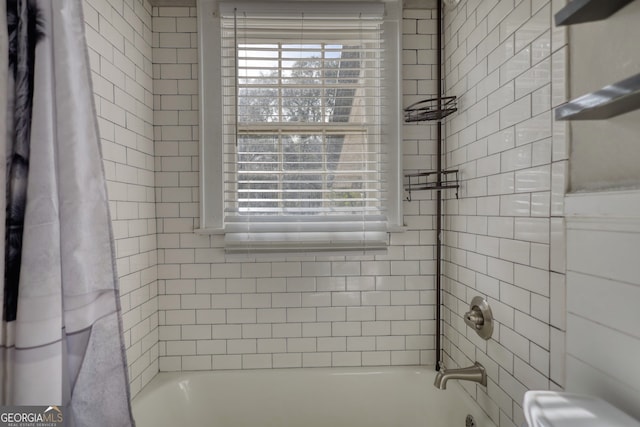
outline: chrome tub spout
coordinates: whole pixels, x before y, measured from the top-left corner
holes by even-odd
[[[446,369],[443,364],[441,364],[434,383],[435,387],[442,390],[446,389],[446,384],[448,380],[455,379],[477,382],[485,386],[487,385],[487,377],[485,369],[480,363],[475,362],[475,364],[469,367],[457,369]]]

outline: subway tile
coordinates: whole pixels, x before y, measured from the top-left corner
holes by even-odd
[[[487,140],[488,154],[493,154],[502,152],[510,149],[515,147],[515,127],[511,127],[500,131],[488,136]]]
[[[225,323],[225,321],[222,317],[222,313],[226,312],[226,323],[233,324],[256,323],[257,317],[256,309],[229,309],[225,310],[221,310],[213,311],[215,310],[206,311],[202,310],[202,323],[207,321],[215,323],[215,320],[219,319],[219,323]],[[213,319],[210,319],[209,316],[213,316]]]
[[[532,196],[528,193],[523,193],[521,194],[503,195],[499,197],[500,205],[500,216],[518,216],[525,217],[531,215],[532,203]]]
[[[515,231],[515,225],[514,218],[506,217],[488,217],[488,233],[490,236],[506,238],[513,238]],[[494,246],[499,241],[494,239]],[[497,256],[497,252],[495,255]]]
[[[550,330],[550,379],[558,385],[563,386],[566,384],[566,366],[566,333],[553,327]]]
[[[496,341],[490,340],[487,344],[487,353],[490,358],[494,361],[501,367],[509,372],[513,372],[513,359],[514,361],[513,353],[511,352],[505,347]]]
[[[316,323],[310,322],[312,323],[302,323],[302,337],[327,337],[331,336],[331,322],[320,322]]]
[[[167,341],[166,346],[166,351],[168,356],[185,355],[195,354],[196,350],[196,341],[180,340],[182,341]]]
[[[532,268],[525,265],[516,264],[514,267],[515,273],[515,284],[522,288],[539,294],[543,296],[549,296],[549,271],[535,268]]]
[[[407,365],[416,365],[420,363],[420,351],[410,350],[408,351],[391,351],[391,364],[396,366]]]
[[[550,329],[549,325],[523,313],[517,312],[516,310],[515,317],[515,328],[517,332],[525,336],[540,346],[545,349],[549,349],[549,339]]]
[[[347,277],[346,282],[346,287],[347,291],[369,291],[375,289],[375,278],[371,276],[363,276],[361,277]]]
[[[257,309],[256,311],[257,323],[286,323],[286,308],[268,308],[266,309]]]
[[[215,324],[211,326],[212,334],[212,338],[220,340],[225,339],[242,338],[242,325]]]
[[[510,352],[528,362],[530,353],[530,342],[527,335],[526,337],[509,328],[501,327],[500,330],[500,344],[510,351]]]
[[[277,262],[272,264],[272,275],[275,277],[296,277],[301,275],[301,262]]]
[[[135,83],[144,87],[143,99],[156,95],[156,115],[145,122],[155,122],[155,156],[156,184],[164,188],[155,194],[160,203],[158,247],[187,251],[159,254],[160,290],[177,293],[159,297],[163,357],[159,358],[160,370],[383,365],[419,364],[433,353],[433,231],[434,204],[430,194],[419,195],[423,200],[406,205],[411,232],[393,235],[386,257],[301,258],[263,262],[225,262],[220,237],[197,236],[190,232],[197,223],[197,133],[197,74],[195,40],[195,8],[161,8],[145,11],[149,35],[143,61],[148,61],[148,80],[135,78]],[[530,305],[532,322],[544,317],[546,296],[525,280],[519,267],[540,266],[545,262],[545,212],[558,212],[558,184],[527,176],[528,169],[546,166],[567,144],[552,142],[542,122],[550,117],[549,106],[559,98],[560,54],[549,61],[551,32],[537,19],[546,6],[527,0],[514,7],[513,2],[482,2],[467,15],[456,16],[455,37],[460,37],[460,46],[450,59],[454,69],[446,81],[459,97],[461,110],[447,124],[447,149],[454,146],[459,151],[446,157],[470,163],[459,165],[464,180],[461,202],[454,205],[462,217],[450,219],[457,247],[444,260],[461,259],[465,264],[455,267],[457,295],[466,300],[467,282],[491,297],[497,297],[500,287],[534,292],[535,307]],[[547,350],[524,339],[512,329],[537,329],[515,314],[522,307],[491,300],[498,324],[495,336],[509,345],[505,347],[493,339],[487,342],[487,361],[494,360],[507,369],[494,376],[502,393],[485,393],[487,411],[494,414],[495,399],[506,409],[508,399],[514,399],[513,412],[517,412],[522,383],[531,382],[531,371],[543,372]],[[420,47],[404,54],[408,75],[417,79],[406,83],[413,97],[434,88],[430,79],[433,51],[425,48],[435,25],[429,10],[405,12],[406,42]],[[95,45],[92,51],[105,53],[105,93],[112,85],[123,91],[128,78],[132,97],[126,103],[129,109],[141,90],[126,73],[131,64],[103,36],[87,36]],[[407,144],[416,150],[405,159],[405,165],[432,165],[434,126],[425,124],[403,127]],[[135,170],[148,160],[134,152],[131,162],[110,175],[132,184],[153,186],[153,179]],[[182,356],[166,356],[166,344],[175,340],[177,330],[186,342],[196,340],[196,353]],[[138,256],[141,242],[132,240],[120,243],[121,253],[128,257]],[[120,121],[119,111],[106,103],[104,127]],[[106,128],[102,134],[135,149],[136,135],[111,136]],[[529,260],[524,261],[525,247],[511,248],[505,240],[529,243]],[[144,132],[144,121],[136,116],[131,125]],[[144,265],[144,258],[131,259],[123,266]],[[517,416],[511,412],[502,423],[509,426]],[[176,297],[183,298],[185,310],[177,310]],[[137,314],[127,315],[127,324],[137,322]],[[120,201],[136,203],[123,191]],[[549,302],[549,317],[554,316],[553,297]],[[188,278],[191,284],[167,283]],[[137,301],[145,300],[144,292],[135,295]],[[155,193],[151,191],[149,203],[153,207]],[[514,367],[514,351],[521,362]],[[527,192],[509,199],[514,191]],[[157,58],[151,71],[152,52]],[[118,162],[117,149],[111,162]]]
[[[242,308],[267,308],[271,307],[271,294],[242,294]]]
[[[211,339],[211,325],[183,325],[181,328],[181,340],[194,340]]]
[[[302,354],[302,367],[327,367],[332,366],[332,353],[326,352],[324,353],[320,352],[315,353],[306,353]]]
[[[501,239],[500,244],[500,257],[505,260],[523,264],[528,264],[530,257],[530,244],[526,242],[516,240],[506,239]]]
[[[182,357],[159,357],[159,369],[164,372],[180,371],[182,368],[182,363],[181,365]]]
[[[514,319],[515,309],[512,307],[505,304],[500,301],[494,299],[490,299],[490,303],[494,314],[494,318],[503,326],[510,328],[514,328]],[[496,334],[496,339],[500,338],[500,332],[502,332],[502,327],[500,329]]]
[[[390,352],[386,351],[362,351],[362,366],[389,366],[391,361],[390,356]]]
[[[549,244],[543,244],[531,243],[531,256],[530,265],[535,268],[547,270],[550,264]]]
[[[195,324],[196,314],[195,310],[166,310],[166,324],[170,325]]]
[[[212,358],[212,365],[213,369],[220,370],[225,370],[242,369],[242,359],[241,355],[213,355]]]
[[[531,294],[527,291],[521,288],[509,284],[503,281],[500,285],[500,300],[516,309],[526,313],[530,313],[531,303]]]
[[[489,176],[487,182],[489,195],[495,195],[510,194],[514,193],[515,189],[515,174],[512,172],[508,172],[506,173]]]
[[[381,320],[405,320],[405,306],[376,306],[376,319]]]
[[[327,292],[322,292],[320,293],[303,293],[301,297],[302,301],[301,305],[304,307],[318,307],[327,306],[331,305],[331,293]]]
[[[371,321],[375,320],[375,307],[347,307],[347,321]]]
[[[533,142],[549,138],[552,134],[552,120],[550,111],[545,111],[515,126],[516,134],[516,145],[521,146]]]
[[[514,225],[515,223],[515,239],[532,242],[545,243],[549,244],[550,222],[548,218],[515,218]]]
[[[287,340],[283,338],[277,339],[257,339],[257,349],[258,353],[285,353],[287,350]]]
[[[332,366],[362,366],[361,359],[361,354],[358,352],[353,352],[336,352],[332,353]]]
[[[332,275],[337,276],[351,276],[360,274],[360,262],[332,262],[331,271],[332,271]]]
[[[505,63],[500,66],[500,81],[502,85],[514,79],[530,68],[531,60],[530,62],[531,54],[529,46],[524,48],[524,49],[507,59]],[[523,100],[527,98],[526,97],[521,99]]]
[[[257,350],[257,344],[255,339],[240,339],[236,340],[227,340],[227,354],[255,354]]]
[[[546,390],[549,386],[549,379],[541,373],[535,370],[532,366],[518,358],[515,358],[514,369],[514,377],[517,379],[529,389],[538,390]]]
[[[391,300],[391,296],[390,292],[384,291],[374,291],[370,292],[362,292],[362,305],[368,306],[369,305],[389,305]]]
[[[376,350],[380,351],[395,350],[405,350],[405,336],[377,336],[376,339]]]
[[[415,320],[408,321],[391,321],[391,335],[420,335],[420,326],[419,321]]]
[[[316,277],[317,284],[316,288],[318,292],[324,291],[342,291],[346,290],[346,277]]]
[[[287,351],[289,352],[298,353],[315,352],[317,351],[316,342],[316,338],[287,338]]]
[[[272,368],[272,359],[271,355],[265,354],[242,354],[242,369],[261,369]]]
[[[332,322],[332,336],[357,336],[361,335],[361,322]]]
[[[275,338],[281,338],[302,337],[302,329],[300,323],[285,323],[283,324],[274,324],[272,327],[272,336]]]
[[[269,293],[286,292],[286,279],[282,278],[257,278],[257,292],[265,293]]]
[[[566,314],[567,310],[566,299],[566,280],[565,275],[552,272],[550,274],[550,324],[554,327],[561,330],[566,330]]]
[[[248,339],[249,338],[271,338],[271,325],[265,324],[242,324],[242,338]]]
[[[297,353],[280,353],[278,354],[273,354],[272,358],[273,364],[273,368],[298,368],[302,367],[302,355]]]
[[[537,192],[531,194],[531,217],[550,217],[550,205],[551,201],[550,196],[550,192],[546,191],[547,192]]]
[[[549,325],[550,315],[550,301],[549,297],[545,297],[537,294],[531,294],[531,315],[535,318]]]
[[[332,321],[346,321],[346,307],[324,307],[322,308],[317,308],[317,319],[319,322]]]
[[[503,39],[512,34],[527,22],[531,15],[531,0],[527,0],[521,2],[506,15],[499,23],[501,39]]]
[[[530,146],[523,146],[503,152],[501,155],[501,172],[507,172],[532,167],[532,154]]]
[[[316,315],[316,308],[287,308],[287,322],[314,322],[317,320]]]
[[[287,287],[287,292],[313,292],[316,290],[316,286],[315,279],[313,278],[290,277],[286,279]]]
[[[302,303],[301,302],[301,293],[279,293],[277,294],[272,294],[271,298],[272,300],[272,308],[285,307],[300,307]]]
[[[566,272],[566,231],[564,218],[551,218],[550,253],[550,269],[555,272],[562,273]]]
[[[513,283],[514,279],[514,267],[512,262],[511,262],[496,258],[490,257],[488,259],[488,275],[495,278],[509,283]]]
[[[390,321],[373,321],[369,322],[362,322],[362,336],[385,336],[391,334],[391,325]]]
[[[197,355],[204,355],[225,354],[227,351],[227,340],[213,339],[215,340],[199,340],[196,342],[197,346]]]

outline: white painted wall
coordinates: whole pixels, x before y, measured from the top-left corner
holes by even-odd
[[[640,192],[630,191],[573,194],[567,196],[567,303],[566,362],[566,390],[600,397],[640,420],[640,370],[637,365],[640,352],[640,332],[637,325],[640,320],[637,307],[640,297],[640,267],[638,252],[640,244]]]
[[[462,385],[499,426],[521,426],[524,421],[521,408],[523,395],[529,389],[558,389],[564,385],[564,236],[563,201],[568,154],[564,126],[552,122],[552,107],[566,100],[565,77],[567,48],[566,31],[552,28],[552,14],[562,6],[562,1],[534,0],[462,0],[457,8],[445,10],[445,66],[446,94],[458,96],[460,110],[447,120],[445,165],[452,169],[460,169],[461,179],[460,198],[456,199],[451,191],[447,193],[445,229],[444,304],[445,362],[448,367],[467,366],[478,360],[488,371],[488,388],[468,382]],[[463,316],[475,294],[487,298],[497,322],[493,338],[485,342],[463,323]]]
[[[640,147],[637,143],[640,130],[640,113],[636,111],[607,120],[595,121],[576,121],[571,123],[571,190],[577,192],[566,197],[567,232],[566,347],[566,390],[603,398],[640,420],[640,370],[637,365],[640,348],[640,336],[637,325],[640,320],[636,306],[640,298],[640,276],[638,250],[640,246],[640,193],[636,191],[601,191],[606,189],[637,188],[640,184]],[[571,49],[570,68],[571,96],[575,97],[596,90],[640,72],[640,57],[635,41],[639,36],[640,2],[633,2],[606,20],[575,25],[570,28]],[[595,193],[582,192],[591,190],[600,191]]]
[[[640,146],[637,141],[640,130],[640,112],[635,111],[608,120],[571,122],[571,191],[597,191],[605,189],[640,188]],[[574,98],[640,73],[640,52],[637,47],[637,41],[640,37],[640,2],[635,1],[605,20],[574,25],[569,28],[571,42],[569,76],[571,95]]]

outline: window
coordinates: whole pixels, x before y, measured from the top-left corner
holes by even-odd
[[[217,133],[207,133],[212,126],[203,125],[203,220],[205,228],[211,224],[224,230],[226,252],[287,252],[296,251],[321,252],[341,250],[373,250],[386,248],[388,223],[398,223],[399,203],[390,201],[398,194],[398,123],[399,104],[396,97],[388,95],[390,89],[397,90],[397,58],[393,67],[386,69],[384,35],[391,30],[384,19],[384,3],[272,3],[234,3],[219,4],[219,39],[220,105],[219,110],[203,108],[202,124],[212,119],[210,112],[219,117]],[[214,162],[220,163],[218,174],[219,184],[207,181],[207,170]],[[217,203],[212,203],[212,186],[219,190]],[[211,156],[212,145],[218,145],[219,160]],[[203,77],[208,80],[210,70],[203,68]],[[388,83],[391,75],[396,77],[393,86]],[[214,135],[221,140],[216,144],[211,140]]]

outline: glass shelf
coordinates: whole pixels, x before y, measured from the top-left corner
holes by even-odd
[[[555,116],[556,120],[601,120],[610,118],[628,112],[635,110],[640,109],[640,73],[636,75],[570,101],[560,106],[555,109]]]
[[[562,26],[595,21],[605,19],[634,0],[572,0],[563,8],[555,14],[555,22],[556,26]]]

